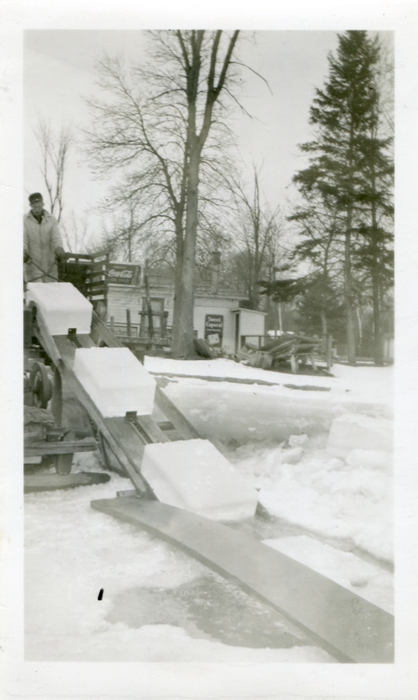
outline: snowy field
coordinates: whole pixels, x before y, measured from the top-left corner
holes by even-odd
[[[255,534],[267,544],[305,564],[388,611],[393,612],[392,483],[392,392],[393,368],[333,366],[332,377],[284,374],[252,368],[227,360],[185,362],[147,357],[144,366],[158,377],[168,395],[204,437],[217,441],[235,468],[257,488],[261,504],[268,513],[254,524]],[[274,662],[335,662],[325,652],[313,646],[281,619],[191,558],[147,534],[90,508],[90,500],[116,496],[116,491],[130,488],[130,482],[114,473],[109,484],[25,496],[25,658],[30,661],[158,661],[247,663]],[[99,453],[77,455],[74,470],[100,470]],[[331,439],[330,431],[337,418],[344,425],[342,443]],[[370,437],[370,444],[360,444],[351,429],[353,424]],[[104,599],[97,600],[101,588]]]

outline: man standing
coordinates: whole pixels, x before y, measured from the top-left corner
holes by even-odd
[[[24,248],[25,282],[58,282],[58,273],[56,262],[64,261],[66,256],[58,226],[57,220],[43,208],[43,199],[41,193],[34,193],[29,196],[29,200],[31,211],[24,215]]]

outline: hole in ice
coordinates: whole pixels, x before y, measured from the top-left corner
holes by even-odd
[[[220,578],[210,574],[174,588],[131,588],[120,593],[113,601],[113,607],[106,619],[112,623],[122,622],[133,629],[146,625],[165,624],[182,627],[192,638],[205,638],[220,641],[226,645],[253,648],[290,648],[297,645],[310,644],[307,640],[291,631],[281,615],[261,604],[232,584]]]

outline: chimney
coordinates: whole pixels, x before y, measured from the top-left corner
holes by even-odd
[[[218,294],[219,290],[219,283],[221,260],[221,251],[217,250],[212,252],[212,277],[211,290],[213,294]]]

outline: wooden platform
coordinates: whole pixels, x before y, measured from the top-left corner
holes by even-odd
[[[94,500],[90,503],[93,508],[144,529],[181,549],[227,579],[233,582],[268,606],[278,611],[304,632],[306,636],[341,662],[374,663],[389,663],[394,661],[394,620],[393,616],[348,590],[283,554],[239,531],[197,515],[154,501],[147,501],[137,497],[122,497],[113,499]]]
[[[73,488],[80,486],[92,485],[107,482],[111,479],[109,474],[98,472],[79,472],[81,473],[60,474],[56,473],[44,474],[25,474],[24,479],[24,493],[50,491]]]

